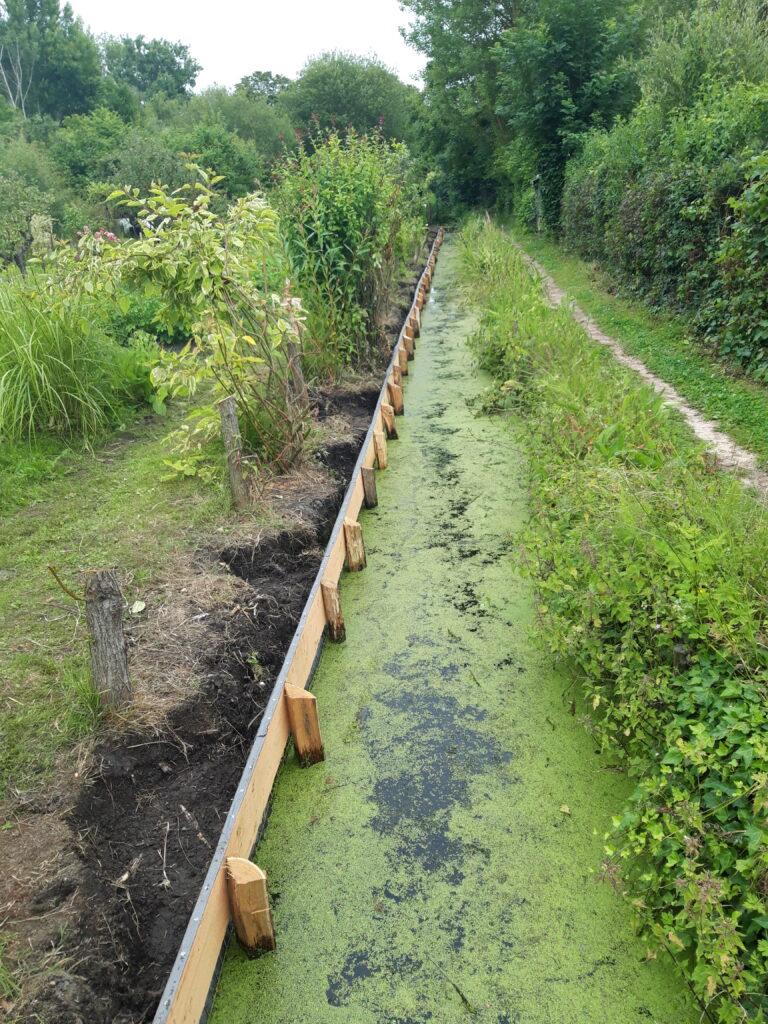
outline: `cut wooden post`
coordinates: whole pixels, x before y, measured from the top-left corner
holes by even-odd
[[[374,449],[379,470],[385,470],[388,465],[388,459],[386,439],[383,431],[375,430],[373,435]]]
[[[303,688],[286,684],[285,691],[290,727],[299,761],[304,766],[309,766],[324,760],[324,751],[320,731],[316,697]]]
[[[274,950],[276,946],[274,928],[269,904],[266,873],[250,861],[239,857],[227,857],[226,864],[227,887],[231,914],[238,939],[246,951],[252,955],[264,951]]]
[[[221,421],[222,433],[227,459],[231,492],[235,508],[241,511],[247,509],[251,503],[251,492],[249,482],[244,469],[242,457],[242,439],[237,416],[236,400],[233,396],[229,396],[218,402]]]
[[[382,403],[381,408],[382,419],[388,438],[394,440],[398,439],[398,434],[395,422],[395,415],[393,407],[388,403]]]
[[[388,382],[388,394],[390,399],[390,403],[394,411],[395,415],[402,415],[404,411],[404,403],[402,387],[401,387],[393,382]]]
[[[362,529],[359,523],[349,519],[345,519],[344,530],[347,564],[348,571],[360,571],[366,567],[366,557]]]
[[[367,509],[371,509],[377,507],[378,503],[375,473],[372,467],[362,467],[361,472],[364,494],[364,504]]]
[[[412,328],[409,322],[403,334],[403,343],[409,360],[413,360],[415,353],[415,346]]]
[[[399,367],[402,375],[408,375],[409,371],[408,366],[408,352],[404,345],[400,345],[398,348]]]
[[[95,570],[87,573],[85,585],[85,603],[86,619],[91,639],[91,667],[94,687],[104,703],[116,707],[129,702],[132,695],[123,625],[123,599],[116,573],[111,570]]]
[[[338,586],[331,583],[321,582],[321,589],[329,637],[333,642],[342,643],[346,638],[345,625],[341,606]]]
[[[401,386],[402,384],[402,372],[399,363],[399,361],[395,361],[392,366],[392,377],[393,381],[396,385]]]
[[[414,338],[418,338],[420,336],[421,322],[420,311],[416,305],[413,310],[412,320],[414,333]]]

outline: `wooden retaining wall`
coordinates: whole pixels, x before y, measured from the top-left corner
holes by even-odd
[[[199,1024],[205,1014],[230,921],[226,873],[227,857],[250,857],[262,827],[276,774],[281,763],[290,734],[285,686],[305,689],[312,678],[328,623],[322,588],[336,588],[347,557],[348,538],[365,500],[364,476],[370,491],[370,470],[386,464],[386,438],[394,435],[394,415],[403,411],[402,378],[414,353],[414,339],[418,333],[421,313],[429,291],[436,261],[445,233],[441,227],[433,243],[427,263],[416,287],[413,302],[394,348],[377,404],[319,569],[257,733],[215,851],[154,1019],[154,1024]]]

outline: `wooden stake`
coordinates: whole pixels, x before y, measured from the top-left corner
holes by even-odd
[[[406,351],[408,360],[413,360],[415,353],[415,346],[412,328],[411,328],[410,323],[406,327],[403,336],[403,341]]]
[[[274,950],[276,946],[274,928],[268,898],[266,873],[250,861],[239,857],[228,857],[226,861],[227,886],[231,914],[239,942],[251,956],[263,951]]]
[[[371,509],[377,507],[378,503],[375,473],[372,467],[362,467],[361,472],[364,494],[364,504],[367,509]]]
[[[347,567],[349,571],[360,571],[366,567],[366,557],[361,525],[347,518],[344,523],[344,533],[346,549]]]
[[[404,345],[400,345],[398,348],[399,367],[402,375],[408,375],[409,371],[408,366],[408,352]]]
[[[415,305],[413,312],[413,317],[412,317],[414,333],[414,338],[418,338],[420,336],[421,328],[421,319],[419,307]]]
[[[392,364],[392,378],[394,383],[399,386],[402,386],[402,373],[398,360]]]
[[[388,382],[388,394],[390,399],[390,403],[394,411],[395,415],[402,415],[404,412],[403,388],[393,382]]]
[[[228,463],[230,485],[234,507],[240,511],[247,509],[251,503],[251,492],[248,478],[245,473],[242,458],[242,439],[237,416],[236,401],[234,396],[228,396],[218,403],[221,421],[222,434]]]
[[[326,619],[328,627],[328,634],[331,641],[338,643],[344,642],[346,638],[345,625],[340,601],[338,585],[321,582],[321,588]]]
[[[381,408],[382,419],[384,424],[385,430],[389,439],[394,440],[398,439],[398,434],[395,421],[395,414],[392,405],[386,403],[382,403]]]
[[[91,664],[93,684],[102,701],[110,706],[117,707],[131,701],[132,691],[128,670],[127,649],[123,627],[123,599],[116,573],[111,570],[97,570],[87,573],[85,587],[85,603],[86,619],[91,638]]]
[[[303,688],[286,684],[285,691],[290,727],[299,761],[304,767],[319,763],[325,759],[318,718],[316,697]]]
[[[385,470],[388,465],[388,459],[386,439],[383,431],[377,430],[373,433],[374,449],[379,470]]]

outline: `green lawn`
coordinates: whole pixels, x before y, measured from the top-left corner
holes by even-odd
[[[741,445],[755,452],[764,464],[768,463],[768,389],[741,376],[708,354],[696,343],[687,324],[680,318],[651,310],[641,302],[611,293],[613,286],[606,276],[578,257],[565,251],[555,242],[524,233],[515,228],[514,236],[545,268],[562,288],[595,320],[603,331],[614,336],[628,353],[641,359],[649,369],[674,387],[696,408],[707,417],[714,420]]]
[[[135,422],[95,451],[57,449],[53,443],[9,448],[0,466],[0,495],[5,495],[0,540],[0,798],[12,787],[22,789],[52,767],[57,754],[94,729],[100,713],[90,685],[86,642],[80,605],[61,590],[47,568],[52,564],[73,590],[82,591],[79,569],[114,566],[128,582],[124,593],[129,602],[146,592],[174,554],[231,516],[223,475],[213,484],[187,478],[165,481],[166,435],[182,414],[175,413],[165,419],[149,418]]]

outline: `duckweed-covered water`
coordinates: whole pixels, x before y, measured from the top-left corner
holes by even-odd
[[[449,242],[444,249],[406,391],[406,415],[398,421],[400,441],[390,442],[390,469],[378,475],[379,508],[362,514],[369,568],[341,580],[348,642],[325,648],[313,686],[319,703],[327,761],[304,771],[290,758],[279,774],[270,821],[254,858],[269,874],[278,951],[250,961],[233,942],[226,957],[211,1018],[212,1024],[513,1024],[693,1024],[700,1017],[668,961],[645,962],[645,946],[634,936],[629,910],[608,884],[597,879],[602,835],[626,793],[626,783],[594,750],[588,735],[570,712],[571,695],[535,644],[533,594],[514,568],[515,533],[526,515],[525,467],[518,443],[520,425],[504,418],[476,418],[466,402],[486,387],[465,342],[474,324],[457,299],[455,257]]]

